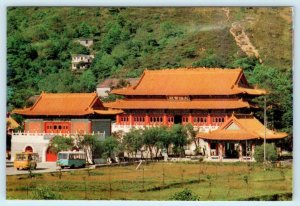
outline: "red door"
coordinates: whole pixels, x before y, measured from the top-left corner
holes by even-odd
[[[51,149],[51,147],[49,147],[46,152],[46,162],[55,162],[57,159],[57,153],[53,152]]]

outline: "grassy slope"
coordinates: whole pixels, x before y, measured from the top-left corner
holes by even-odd
[[[8,86],[12,92],[8,95],[9,109],[25,106],[23,101],[34,94],[38,94],[42,91],[51,92],[90,92],[95,90],[95,86],[88,87],[83,85],[85,81],[79,81],[81,74],[74,74],[71,70],[71,53],[70,44],[76,36],[76,30],[82,22],[94,27],[96,31],[93,36],[95,43],[93,50],[97,54],[110,28],[109,24],[116,24],[118,17],[123,18],[125,22],[136,25],[137,30],[126,39],[122,39],[117,45],[113,46],[111,54],[105,54],[105,58],[99,57],[96,62],[108,65],[105,70],[97,64],[91,68],[97,82],[91,82],[95,85],[108,76],[123,77],[137,77],[147,68],[151,69],[185,67],[190,67],[194,63],[212,54],[221,59],[224,65],[231,65],[236,60],[246,56],[237,45],[229,30],[233,22],[240,22],[244,27],[251,41],[258,50],[265,65],[274,67],[284,70],[290,70],[292,63],[292,49],[291,10],[287,8],[279,8],[275,9],[259,8],[250,9],[234,7],[229,8],[229,20],[227,20],[226,13],[223,8],[215,7],[207,8],[203,7],[193,8],[130,8],[122,9],[116,14],[107,8],[43,7],[38,8],[30,7],[20,7],[8,9],[8,35],[9,41],[8,48],[10,52],[8,65],[10,69],[8,73]],[[37,52],[37,56],[31,59],[26,52],[31,48]],[[23,36],[27,43],[13,42],[14,38],[18,40],[19,36]],[[170,37],[165,36],[172,29],[180,33]],[[135,57],[132,50],[136,45],[141,45]],[[159,46],[148,45],[149,40],[157,41]],[[58,78],[59,84],[55,85],[48,83]],[[123,27],[121,34],[127,31]],[[171,29],[166,28],[166,25],[171,25]],[[133,42],[135,46],[127,46]],[[26,45],[26,49],[19,49]],[[13,47],[17,43],[21,45]]]
[[[249,35],[250,39],[259,51],[264,62],[264,64],[268,65],[282,69],[290,69],[292,64],[292,9],[290,8],[260,8],[256,10],[247,10],[245,14],[245,19],[254,18],[254,20],[249,22],[245,22],[244,24],[246,31]]]
[[[153,30],[153,34],[157,39],[161,39],[161,32],[160,27],[163,22],[169,22],[176,23],[179,28],[183,30],[184,34],[182,38],[170,41],[164,49],[157,52],[161,62],[173,62],[175,57],[183,53],[188,48],[195,48],[197,57],[193,58],[183,58],[178,61],[184,66],[190,66],[194,61],[202,58],[204,51],[209,49],[218,55],[230,58],[238,53],[242,53],[235,43],[234,40],[229,32],[230,24],[236,21],[243,21],[249,18],[256,18],[252,23],[246,21],[244,24],[253,43],[258,49],[265,63],[271,66],[287,68],[291,66],[291,20],[290,22],[291,13],[290,9],[268,9],[264,8],[256,9],[250,9],[230,8],[230,22],[226,22],[225,12],[219,8],[129,8],[120,11],[120,13],[124,18],[134,22],[140,26],[135,39],[142,40],[145,34],[145,29],[151,27]],[[72,8],[65,7],[61,8],[33,8],[21,9],[28,18],[28,23],[21,27],[23,34],[29,38],[34,45],[43,45],[46,41],[31,38],[32,31],[48,19],[59,17],[64,25],[71,27],[75,27],[81,22],[87,22],[103,31],[105,24],[112,18],[107,9],[89,8]],[[146,54],[142,65],[147,67],[155,65],[161,66]],[[104,35],[94,37],[100,40]],[[8,12],[19,12],[20,10],[12,10]]]

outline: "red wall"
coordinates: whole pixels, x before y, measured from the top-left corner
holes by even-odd
[[[43,122],[37,121],[31,121],[33,122],[28,122],[24,123],[26,124],[25,129],[26,127],[25,131],[27,132],[34,133],[36,132],[39,133],[43,132]]]
[[[86,133],[84,132],[89,133],[91,129],[91,127],[90,129],[91,125],[90,122],[79,122],[75,121],[77,122],[72,122],[72,132],[74,133],[78,132],[76,133]]]
[[[68,121],[46,121],[44,122],[43,120],[39,121],[31,121],[29,120],[25,122],[25,132],[36,133],[34,132],[41,133],[45,132],[48,133],[90,133],[91,131],[91,121],[87,121],[85,118],[84,120]]]

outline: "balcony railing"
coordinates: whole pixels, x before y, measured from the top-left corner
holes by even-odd
[[[37,132],[24,132],[18,131],[20,132],[12,132],[12,137],[25,137],[23,138],[37,136],[41,137],[42,136],[44,140],[50,140],[52,137],[57,136],[70,137],[74,137],[80,135],[91,135],[96,136],[102,139],[103,138],[105,138],[105,131],[101,133],[102,132],[82,133],[77,133],[79,132],[71,133],[51,133],[41,132],[43,133]]]
[[[112,126],[112,132],[115,132],[120,130],[124,132],[128,132],[131,128],[139,129],[143,129],[147,127],[157,127],[162,126],[161,124],[143,125],[125,125],[113,123]],[[215,126],[210,125],[212,126],[194,126],[194,130],[199,130],[201,132],[207,132],[215,130],[219,128],[221,126],[213,125]]]

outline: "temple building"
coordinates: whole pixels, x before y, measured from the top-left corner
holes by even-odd
[[[102,103],[96,93],[60,93],[56,94],[50,93],[42,93],[32,107],[21,109],[15,109],[13,113],[22,115],[25,119],[24,126],[24,132],[20,132],[12,133],[12,141],[11,156],[13,161],[16,152],[29,151],[40,153],[39,154],[41,161],[56,161],[57,155],[53,153],[49,145],[49,141],[52,137],[57,135],[64,136],[72,136],[76,134],[91,134],[98,135],[101,137],[110,136],[111,132],[111,119],[113,119],[116,114],[120,113],[120,111],[105,109]]]
[[[249,84],[244,74],[242,69],[230,69],[188,68],[180,69],[150,70],[145,70],[139,81],[136,85],[124,88],[112,90],[111,93],[124,96],[126,98],[113,102],[104,104],[105,107],[123,110],[125,113],[116,115],[116,121],[112,126],[112,131],[122,131],[127,132],[132,128],[140,128],[163,125],[170,126],[174,124],[184,124],[191,123],[200,134],[208,134],[197,136],[202,140],[202,145],[208,158],[220,155],[217,150],[221,148],[225,149],[224,142],[228,140],[232,144],[232,139],[223,138],[220,132],[214,133],[212,131],[216,130],[230,121],[244,121],[232,114],[249,114],[258,107],[252,101],[253,98],[266,94],[266,90],[255,88]],[[256,124],[261,124],[258,120],[253,117],[246,117]],[[244,126],[248,129],[249,134],[252,134],[252,124]],[[252,135],[249,140],[260,139],[262,136]],[[218,139],[211,139],[215,134],[217,134]],[[286,134],[279,134],[280,138],[287,136]],[[189,149],[191,154],[195,148],[191,147]],[[239,130],[238,133],[243,133],[243,130]],[[236,139],[236,141],[244,140],[246,139]],[[222,154],[219,159],[225,155]],[[233,128],[234,126],[228,128]]]
[[[251,108],[257,108],[251,101],[252,98],[266,94],[265,90],[252,88],[248,83],[242,69],[213,69],[200,68],[196,69],[186,69],[146,70],[141,77],[139,81],[135,86],[119,89],[112,90],[111,93],[125,96],[125,99],[105,104],[105,107],[119,109],[125,112],[116,116],[116,122],[113,126],[113,131],[120,129],[126,131],[132,127],[136,127],[156,125],[162,125],[183,124],[190,123],[202,131],[208,131],[216,129],[229,119],[233,112],[240,113],[250,113]]]
[[[199,133],[197,137],[206,141],[207,143],[207,148],[206,153],[209,158],[214,159],[222,160],[225,158],[237,158],[240,160],[254,160],[254,151],[255,145],[259,145],[263,142],[265,137],[267,143],[280,139],[287,137],[287,133],[281,132],[276,132],[268,129],[264,127],[264,125],[251,114],[233,114],[219,129],[205,133]]]

